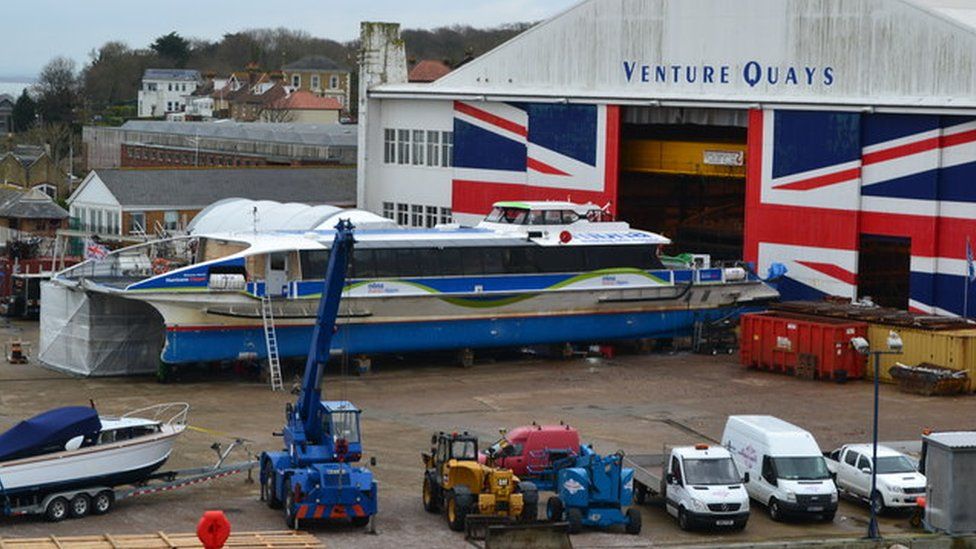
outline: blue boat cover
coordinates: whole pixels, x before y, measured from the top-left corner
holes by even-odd
[[[102,427],[96,410],[89,407],[75,406],[49,410],[19,423],[0,436],[0,461],[4,461],[64,450],[65,443],[78,436],[97,435]]]

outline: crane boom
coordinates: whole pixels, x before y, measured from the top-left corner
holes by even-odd
[[[320,429],[315,411],[321,400],[321,380],[324,367],[330,356],[331,342],[336,329],[336,322],[342,291],[345,285],[345,280],[351,252],[355,242],[352,231],[355,226],[347,219],[339,221],[329,257],[322,293],[319,304],[303,378],[297,412],[307,434],[318,433]]]

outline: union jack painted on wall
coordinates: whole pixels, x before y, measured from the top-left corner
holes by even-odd
[[[826,294],[856,296],[859,234],[911,238],[910,308],[919,312],[962,314],[966,272],[966,235],[976,236],[976,118],[943,116],[759,110],[750,113],[745,246],[747,258],[764,271],[772,262],[783,262],[789,270],[785,298],[803,298]]]
[[[613,106],[455,101],[454,106],[454,168],[452,206],[454,213],[485,215],[493,202],[504,200],[571,200],[577,202],[590,201],[601,206],[610,204],[611,211],[615,211],[619,125],[619,108]]]

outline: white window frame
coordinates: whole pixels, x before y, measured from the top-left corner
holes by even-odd
[[[339,84],[340,78],[336,75],[332,75],[331,77],[330,75],[329,83],[330,89],[337,89],[339,88]]]
[[[163,225],[164,229],[174,231],[179,229],[179,212],[176,210],[168,210],[164,212]],[[169,219],[172,217],[172,220]]]
[[[425,130],[412,130],[412,165],[417,166],[424,165],[425,161],[426,142],[425,137]]]
[[[420,205],[411,205],[410,225],[414,227],[422,227],[424,224],[424,206]]]
[[[310,85],[311,89],[316,90],[321,89],[321,78],[318,74],[314,74],[310,76]]]
[[[441,134],[441,167],[453,167],[453,131],[443,131]]]
[[[432,228],[438,224],[438,207],[429,205],[425,207],[425,221],[424,225],[428,228]]]
[[[392,202],[383,202],[382,207],[383,217],[391,220],[395,220],[395,204]]]
[[[430,130],[426,132],[427,141],[426,150],[426,165],[433,167],[440,167],[440,158],[441,154],[440,143],[440,132],[438,131]]]
[[[406,129],[397,129],[397,164],[405,165],[410,163],[410,141],[411,131]]]
[[[384,163],[391,164],[396,164],[396,159],[397,146],[396,139],[396,130],[391,128],[386,128],[384,131]]]
[[[442,207],[440,209],[440,223],[445,224],[449,224],[453,222],[452,208]]]
[[[293,74],[291,78],[291,81],[292,87],[296,88],[300,88],[301,86],[301,75],[299,74]]]
[[[404,203],[397,203],[396,206],[397,216],[396,221],[398,225],[405,226],[409,226],[409,205]]]
[[[134,211],[130,212],[129,225],[127,228],[128,234],[136,234],[136,227],[144,233],[146,230],[146,213],[143,211]],[[137,218],[141,220],[141,223],[137,222]]]

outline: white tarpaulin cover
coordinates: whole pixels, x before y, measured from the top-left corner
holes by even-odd
[[[86,376],[105,376],[151,374],[156,372],[165,335],[162,319],[152,307],[144,303],[94,292],[87,292],[77,287],[71,287],[59,282],[45,281],[41,286],[40,340],[38,358],[43,365],[65,372]]]

